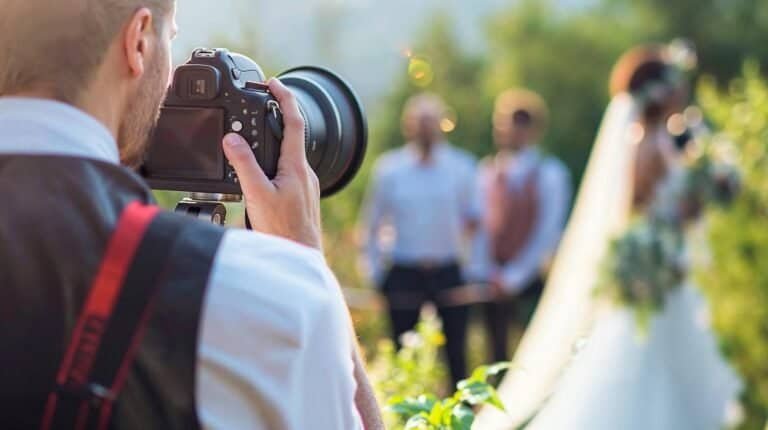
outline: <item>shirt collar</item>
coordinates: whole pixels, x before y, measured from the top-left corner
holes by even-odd
[[[519,163],[523,163],[527,164],[532,162],[539,158],[540,153],[538,149],[535,145],[529,145],[518,152],[514,158]]]
[[[70,105],[53,100],[15,97],[0,97],[0,154],[47,155],[55,155],[94,159],[115,164],[119,163],[119,152],[114,138],[104,125],[88,114]]]
[[[431,165],[435,163],[439,163],[444,157],[450,143],[443,141],[433,145],[430,161],[425,165]],[[423,165],[420,151],[416,143],[408,142],[405,146],[405,152],[409,160],[416,164]]]
[[[500,153],[494,160],[494,163],[499,167],[505,167],[511,169],[519,169],[520,166],[528,166],[535,163],[539,158],[541,153],[537,147],[530,145],[516,152],[509,154]]]

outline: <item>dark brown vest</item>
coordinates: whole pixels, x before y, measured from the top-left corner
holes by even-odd
[[[539,193],[538,184],[540,168],[538,164],[532,168],[525,178],[521,188],[510,187],[509,178],[506,170],[500,169],[489,163],[487,167],[490,171],[490,181],[488,189],[486,206],[487,210],[485,222],[490,238],[491,254],[496,264],[503,265],[517,258],[528,243],[535,228],[539,213]]]
[[[0,325],[0,429],[33,429],[39,426],[46,398],[55,383],[55,375],[74,326],[119,216],[126,205],[133,201],[152,202],[152,195],[141,179],[128,169],[102,162],[68,157],[1,155],[0,161]],[[193,429],[199,427],[195,398],[195,374],[200,316],[212,262],[223,233],[223,229],[191,219],[180,219],[183,228],[174,242],[166,271],[168,275],[160,287],[146,334],[126,385],[116,404],[111,424],[113,429]]]

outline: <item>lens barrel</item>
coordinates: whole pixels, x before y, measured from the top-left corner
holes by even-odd
[[[344,188],[354,177],[361,167],[367,147],[367,123],[362,105],[351,87],[341,77],[330,71],[316,66],[294,68],[282,74],[278,77],[295,95],[305,120],[305,133],[307,157],[310,165],[318,176],[322,196],[327,197]]]

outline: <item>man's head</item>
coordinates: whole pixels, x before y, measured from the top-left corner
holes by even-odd
[[[0,16],[0,89],[0,96],[25,96],[54,99],[78,107],[94,116],[108,127],[117,138],[122,161],[134,165],[140,160],[151,130],[157,119],[160,105],[168,86],[171,70],[170,43],[175,34],[175,0],[58,0],[54,2],[43,0],[8,0]]]
[[[502,150],[517,151],[535,143],[539,140],[546,129],[548,118],[548,110],[545,102],[539,95],[531,91],[523,89],[512,89],[501,93],[496,100],[493,118],[494,140],[497,147]]]
[[[402,116],[402,129],[404,137],[408,140],[415,143],[424,149],[428,149],[443,139],[443,134],[440,125],[446,114],[446,108],[444,102],[436,95],[427,93],[423,93],[412,97],[406,102]]]

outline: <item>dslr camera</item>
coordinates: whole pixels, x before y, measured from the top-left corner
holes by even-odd
[[[238,133],[249,143],[258,163],[271,179],[276,174],[283,133],[283,123],[279,104],[263,82],[265,78],[261,69],[251,58],[223,49],[196,49],[187,63],[177,68],[148,151],[140,172],[154,189],[225,195],[242,195],[237,174],[227,161],[221,147],[223,135],[231,132]],[[350,182],[361,166],[367,146],[367,124],[361,103],[351,87],[340,77],[331,71],[316,67],[299,67],[281,74],[279,78],[296,96],[305,124],[305,144],[308,162],[318,177],[323,197],[334,194]]]

